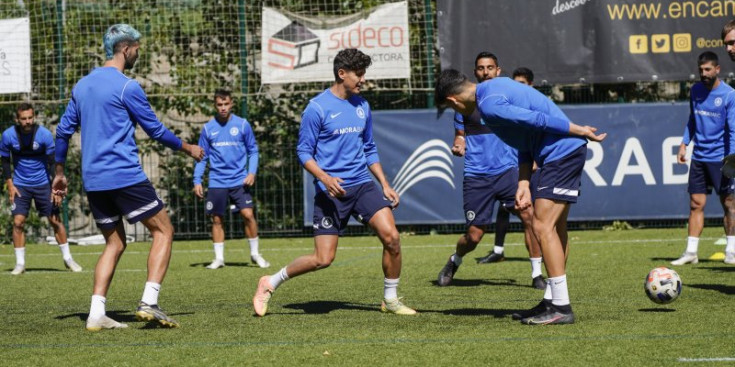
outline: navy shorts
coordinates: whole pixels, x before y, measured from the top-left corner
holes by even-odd
[[[110,229],[115,228],[124,216],[129,223],[134,223],[151,217],[158,213],[164,206],[163,202],[158,196],[152,185],[147,179],[137,184],[117,189],[101,191],[95,191],[87,192],[87,196],[92,214],[99,229]]]
[[[729,194],[735,192],[735,181],[724,176],[721,172],[723,162],[707,162],[692,160],[690,166],[688,184],[688,192],[691,194],[711,194],[713,187],[718,195]]]
[[[579,195],[579,189],[581,185],[581,178],[586,158],[587,147],[584,145],[565,157],[547,164],[540,168],[537,173],[538,177],[538,181],[534,190],[534,200],[539,198],[576,203]]]
[[[519,174],[518,169],[514,167],[498,175],[482,177],[465,177],[463,181],[463,204],[467,226],[473,225],[476,226],[488,225],[492,223],[493,206],[497,200],[504,208],[511,209],[515,206],[515,196],[518,186],[518,180]]]
[[[252,195],[250,193],[249,187],[243,186],[236,186],[238,187],[226,188],[209,188],[207,194],[206,210],[208,215],[224,216],[228,207],[228,199],[233,203],[234,207],[233,212],[238,212],[243,209],[254,207]]]
[[[37,211],[42,217],[47,217],[53,214],[59,214],[59,208],[52,205],[50,185],[44,185],[42,186],[15,186],[20,194],[20,197],[16,196],[14,202],[11,206],[11,213],[13,216],[18,215],[28,216],[31,204],[31,200],[33,200]]]
[[[383,208],[391,206],[391,202],[385,198],[374,182],[370,182],[344,188],[346,194],[342,197],[338,198],[332,197],[325,191],[320,191],[315,195],[314,202],[314,212],[313,221],[314,235],[327,235],[342,234],[346,228],[351,215],[360,222],[364,224],[368,223],[374,214]]]

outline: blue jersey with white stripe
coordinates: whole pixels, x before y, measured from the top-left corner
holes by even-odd
[[[506,77],[499,77],[477,84],[476,97],[477,105],[483,120],[503,142],[518,150],[519,163],[528,162],[533,160],[541,167],[547,163],[566,157],[580,147],[586,144],[586,139],[569,135],[570,120],[553,102],[535,89]]]
[[[182,142],[158,120],[151,108],[145,93],[137,81],[126,76],[114,67],[98,67],[80,80],[72,90],[72,97],[57,128],[56,155],[56,162],[65,162],[69,139],[81,125],[82,175],[85,191],[102,191],[116,189],[136,184],[147,179],[139,161],[138,150],[135,140],[135,127],[139,124],[150,137],[172,149],[177,150],[181,148]]]
[[[464,116],[455,112],[455,128],[464,131],[465,135],[464,176],[492,176],[497,175],[511,168],[518,166],[518,155],[517,150],[502,142],[485,123],[482,119],[478,110],[476,109],[471,116]]]
[[[331,176],[340,178],[345,181],[340,184],[343,188],[372,181],[368,166],[379,162],[377,148],[373,139],[371,112],[367,101],[360,96],[354,95],[345,100],[334,95],[329,88],[312,99],[302,114],[302,118],[297,147],[297,154],[302,165],[313,159],[321,169]],[[326,191],[323,184],[315,179],[316,190]]]
[[[204,150],[204,158],[195,165],[193,184],[201,184],[203,175],[206,167],[209,162],[209,188],[229,188],[241,186],[249,173],[256,174],[258,162],[258,147],[251,127],[247,120],[231,113],[229,120],[225,123],[221,123],[214,118],[205,124],[201,132],[198,145]]]
[[[38,126],[34,138],[31,133],[26,134],[22,133],[19,140],[15,125],[5,130],[2,134],[2,140],[0,144],[0,156],[5,157],[12,157],[13,167],[13,174],[12,176],[13,184],[17,186],[41,186],[49,184],[49,178],[47,169],[48,161],[48,156],[54,154],[54,143],[52,134],[49,130],[42,126]],[[27,151],[22,150],[22,144],[31,148]]]
[[[735,93],[732,87],[720,80],[718,87],[711,90],[699,81],[691,87],[690,106],[690,114],[688,122],[685,128],[682,142],[687,145],[694,140],[692,159],[705,162],[719,162],[727,155],[731,154],[735,145]]]

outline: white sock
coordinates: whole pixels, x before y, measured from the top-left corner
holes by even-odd
[[[548,281],[547,279],[547,284],[543,298],[543,299],[547,301],[551,301],[552,299],[552,294],[551,281]]]
[[[248,239],[250,250],[250,255],[253,256],[259,255],[259,237],[254,237],[256,238],[250,238]]]
[[[495,253],[499,255],[503,254],[504,252],[504,247],[502,246],[494,246],[493,251]]]
[[[729,254],[731,254],[735,253],[735,236],[727,236],[726,239],[727,239],[727,243],[725,252]]]
[[[691,236],[687,238],[687,243],[686,252],[689,253],[697,254],[698,250],[699,237],[691,237]]]
[[[17,265],[25,265],[25,247],[21,247],[23,248],[15,248],[16,262]]]
[[[146,282],[145,285],[143,295],[141,301],[149,305],[158,305],[158,298],[161,286],[160,284],[151,282]]]
[[[566,275],[550,278],[548,278],[550,285],[551,283],[552,302],[554,305],[559,306],[569,305],[570,303],[567,285]]]
[[[541,265],[542,261],[542,260],[541,256],[537,258],[529,258],[531,264],[532,270],[531,278],[535,278],[538,276],[542,275]]]
[[[289,279],[289,277],[286,271],[286,267],[283,267],[283,268],[269,278],[269,283],[273,290],[277,289],[281,284]]]
[[[215,254],[215,259],[224,261],[224,243],[222,242],[220,243],[213,243],[214,250]]]
[[[456,253],[451,256],[451,260],[455,265],[460,266],[462,263],[462,257],[458,256]]]
[[[71,255],[68,243],[64,243],[59,245],[59,248],[62,254],[63,259],[66,261],[70,260],[72,259],[72,255]]]
[[[106,315],[105,305],[106,301],[106,297],[98,295],[93,295],[91,298],[91,303],[90,308],[89,317],[98,317]]]
[[[399,283],[400,278],[392,279],[384,278],[384,299],[388,300],[391,299],[396,299],[397,297],[397,287]]]

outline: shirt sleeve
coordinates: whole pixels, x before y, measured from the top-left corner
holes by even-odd
[[[65,112],[56,128],[56,141],[55,158],[56,162],[61,163],[65,162],[67,154],[69,140],[76,131],[79,125],[80,120],[74,94],[72,91],[72,96],[66,108]]]
[[[254,136],[254,132],[251,126],[247,120],[243,119],[243,128],[242,126],[243,138],[247,149],[248,157],[248,174],[256,174],[257,172],[259,157],[258,145]]]
[[[366,115],[366,121],[365,128],[363,132],[364,151],[368,167],[372,165],[379,162],[379,158],[377,148],[373,138],[372,119],[372,115],[369,109]]]
[[[44,133],[44,141],[46,149],[45,148],[46,155],[54,155],[55,153],[55,146],[54,142],[53,137],[50,132],[51,131],[45,130]]]
[[[559,135],[569,135],[570,121],[547,114],[542,112],[530,110],[513,105],[503,96],[489,97],[479,103],[483,106],[492,107],[487,109],[490,116],[496,118],[521,126]]]
[[[725,155],[729,155],[735,153],[735,91],[731,91],[727,96],[728,103],[726,106],[727,110],[726,131],[726,136],[727,138],[725,148],[726,146]]]
[[[198,144],[202,149],[204,153],[203,157],[200,161],[196,163],[193,176],[193,184],[197,185],[202,183],[202,178],[209,158],[210,146],[207,137],[206,125],[202,128],[199,139]]]
[[[464,131],[464,117],[459,113],[455,112],[454,119],[454,126],[456,130],[460,130]]]
[[[688,121],[685,127],[682,140],[682,144],[689,145],[694,135],[695,124],[695,120],[692,101],[690,98],[690,112]],[[729,118],[728,121],[729,124]],[[728,113],[729,115],[729,110]]]
[[[9,138],[10,138],[7,133],[3,133],[0,142],[0,157],[10,157],[10,145]]]
[[[123,90],[122,101],[133,120],[141,126],[147,135],[162,144],[174,150],[180,150],[183,142],[177,137],[159,121],[152,110],[145,93],[138,83],[134,81],[130,81]]]
[[[315,160],[314,155],[316,151],[316,146],[322,122],[322,117],[318,109],[312,101],[307,107],[302,114],[302,118],[299,132],[299,136],[297,146],[297,155],[302,165],[303,165],[310,160]]]

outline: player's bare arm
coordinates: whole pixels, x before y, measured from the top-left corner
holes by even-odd
[[[587,125],[582,126],[574,123],[570,121],[569,133],[570,135],[584,137],[591,141],[600,142],[604,140],[607,134],[608,133],[595,134],[598,129],[594,127]]]
[[[304,164],[304,168],[316,178],[323,183],[327,190],[329,195],[333,197],[341,197],[345,195],[346,191],[341,187],[340,183],[345,182],[340,178],[331,176],[322,170],[314,160],[309,160]]]
[[[200,147],[198,145],[190,144],[187,143],[182,141],[182,145],[181,150],[188,155],[193,158],[197,161],[201,161],[203,159],[204,155],[204,150]]]
[[[382,188],[383,194],[387,199],[391,201],[391,205],[394,209],[399,206],[400,200],[399,196],[392,188],[386,178],[382,169],[382,165],[378,162],[377,162],[369,166],[369,168],[372,173],[379,182]]]
[[[686,163],[686,153],[687,145],[682,143],[680,146],[677,156],[677,159],[678,163],[682,164]]]
[[[453,155],[460,157],[464,156],[466,147],[465,135],[463,130],[455,129],[455,135],[453,145],[451,150]]]
[[[255,181],[255,174],[251,173],[249,173],[243,181],[243,185],[250,187],[254,185]]]

